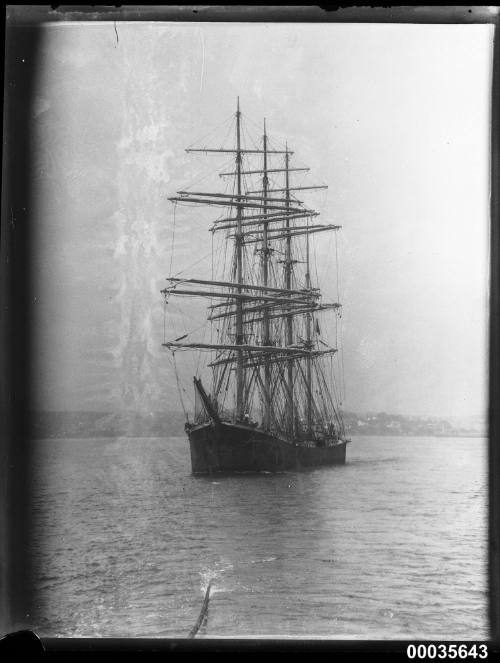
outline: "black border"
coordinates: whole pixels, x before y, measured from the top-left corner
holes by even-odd
[[[317,4],[317,5],[278,3],[266,6],[240,2],[236,5],[215,4],[203,5],[188,3],[181,5],[62,5],[41,6],[7,5],[7,20],[20,25],[38,25],[45,21],[91,20],[108,21],[174,21],[213,22],[217,21],[264,22],[338,22],[443,24],[450,23],[496,23],[496,15],[486,6],[463,5],[447,6],[360,6]]]
[[[178,6],[6,5],[3,135],[4,145],[2,164],[2,215],[0,253],[0,458],[0,500],[1,554],[3,561],[1,569],[0,627],[15,632],[22,628],[31,589],[28,561],[30,544],[30,497],[25,487],[30,485],[31,448],[26,431],[29,415],[31,375],[30,371],[31,341],[27,301],[31,292],[30,261],[30,130],[29,113],[36,70],[40,24],[49,21],[197,21],[282,22],[458,24],[495,24],[495,36],[493,62],[491,144],[491,173],[489,401],[489,522],[490,654],[500,651],[500,571],[499,556],[500,534],[499,522],[500,510],[500,452],[498,448],[500,383],[499,331],[500,301],[499,273],[500,149],[500,45],[498,35],[500,7],[464,6],[345,7],[322,5],[276,5],[268,7],[243,4],[237,6],[209,5],[188,5]],[[48,653],[121,652],[168,653],[193,651],[232,652],[332,652],[351,657],[366,653],[379,653],[389,657],[406,656],[407,641],[371,641],[232,639],[150,639],[42,638],[25,631],[4,638],[0,643],[5,651],[28,653],[44,650]]]

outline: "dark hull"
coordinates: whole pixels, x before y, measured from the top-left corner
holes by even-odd
[[[261,471],[276,472],[290,470],[299,470],[313,467],[344,464],[346,453],[346,441],[341,441],[329,446],[317,446],[310,443],[288,440],[260,429],[242,424],[233,424],[224,422],[219,424],[208,423],[190,427],[186,430],[189,438],[193,474],[229,473],[234,472],[257,472]]]

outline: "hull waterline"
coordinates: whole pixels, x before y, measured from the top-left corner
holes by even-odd
[[[248,425],[223,422],[219,424],[209,423],[188,427],[187,431],[190,445],[192,472],[196,475],[219,473],[248,472],[275,472],[306,469],[314,467],[345,464],[347,441],[338,441],[329,444],[287,439]]]

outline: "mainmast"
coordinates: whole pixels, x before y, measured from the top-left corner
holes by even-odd
[[[241,116],[238,96],[237,100],[236,123],[236,135],[237,139],[236,152],[236,179],[238,200],[236,210],[236,222],[237,226],[235,239],[236,245],[236,276],[240,294],[243,281],[243,276],[242,253],[243,245],[242,222],[242,206],[241,201],[242,185],[242,178],[241,161],[242,157],[241,148]],[[243,397],[244,385],[243,358],[242,349],[237,349],[237,355],[236,378],[236,414],[237,418],[242,418]],[[242,300],[238,298],[236,301],[236,337],[235,341],[236,345],[243,345],[243,327]]]

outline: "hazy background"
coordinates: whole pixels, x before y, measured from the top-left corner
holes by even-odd
[[[259,123],[265,114],[271,136],[290,143],[298,162],[311,166],[311,179],[330,184],[329,192],[307,200],[325,210],[324,221],[343,225],[339,240],[347,410],[446,416],[482,415],[486,406],[488,287],[490,69],[493,26],[474,25],[116,23],[47,24],[43,43],[38,90],[33,107],[36,241],[34,318],[36,345],[37,408],[55,410],[134,410],[143,412],[179,408],[170,354],[163,350],[163,304],[160,292],[170,271],[173,216],[167,197],[191,181],[204,160],[183,151],[232,115],[238,94],[244,115]],[[196,211],[177,220],[172,270],[203,276],[206,265],[190,266],[210,251],[209,223],[217,214]],[[322,261],[328,260],[333,244],[324,243]],[[168,339],[178,335],[175,325],[165,331]]]

